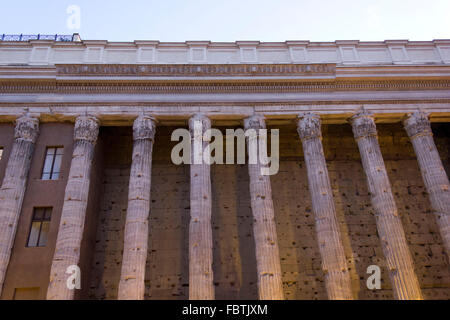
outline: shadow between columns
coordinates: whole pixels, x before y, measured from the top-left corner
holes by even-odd
[[[248,182],[248,170],[246,165],[223,165],[211,165],[212,199],[212,225],[213,229],[214,257],[213,268],[216,299],[236,300],[240,299],[253,300],[258,299],[257,290],[256,262],[252,224],[252,214],[250,206],[250,198]]]

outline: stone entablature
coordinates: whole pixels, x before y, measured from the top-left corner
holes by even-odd
[[[387,122],[399,122],[405,114],[421,109],[430,114],[431,121],[448,121],[450,96],[450,40],[417,41],[389,40],[378,42],[345,41],[325,42],[291,41],[276,43],[264,43],[256,41],[239,41],[232,43],[217,43],[206,41],[189,41],[182,43],[162,43],[155,41],[114,42],[87,40],[79,42],[59,42],[44,40],[32,40],[25,42],[0,42],[0,104],[3,116],[0,121],[13,121],[28,107],[31,113],[40,114],[42,122],[68,120],[73,121],[77,115],[86,112],[98,115],[102,125],[131,125],[134,116],[142,111],[151,113],[163,123],[181,120],[186,124],[186,119],[200,111],[215,120],[237,121],[256,113],[267,115],[269,125],[276,121],[295,121],[295,113],[315,112],[321,115],[324,123],[342,123],[361,105]]]
[[[0,42],[0,64],[6,65],[11,64],[50,65],[65,63],[76,64],[219,64],[259,63],[264,64],[315,63],[335,63],[339,65],[399,65],[450,64],[450,40],[417,41],[399,40],[390,40],[375,42],[366,42],[355,40],[346,40],[331,42],[292,41],[278,42],[243,41],[229,42],[194,41],[178,42],[140,41],[128,42],[113,42],[94,40],[85,40],[78,42],[60,42],[45,40],[31,40],[27,42]]]

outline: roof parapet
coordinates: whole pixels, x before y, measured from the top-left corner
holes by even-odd
[[[0,35],[0,41],[15,42],[24,42],[32,40],[48,40],[60,42],[82,42],[80,35],[77,33],[70,35],[62,35],[58,34],[52,35],[37,34],[33,35],[17,34],[4,34]]]

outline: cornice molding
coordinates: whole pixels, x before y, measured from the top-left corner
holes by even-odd
[[[0,102],[0,108],[14,108],[18,110],[22,110],[27,107],[38,108],[44,108],[48,113],[49,105],[53,108],[80,108],[84,110],[86,108],[116,108],[111,110],[112,113],[123,112],[124,108],[143,108],[147,107],[152,108],[166,108],[163,113],[173,115],[183,108],[214,108],[218,109],[222,108],[243,107],[257,108],[263,110],[274,108],[271,112],[275,112],[278,114],[288,114],[299,112],[288,108],[299,106],[307,107],[312,105],[321,106],[327,110],[327,113],[334,114],[342,113],[340,107],[335,110],[336,106],[341,106],[346,108],[352,106],[350,112],[359,106],[364,105],[378,106],[380,109],[391,108],[398,106],[400,112],[411,112],[416,109],[419,104],[425,110],[427,106],[432,109],[436,107],[439,113],[449,113],[450,98],[448,99],[427,99],[395,100],[391,99],[375,100],[370,101],[357,99],[355,100],[321,100],[291,101],[258,101],[257,103],[253,101],[239,101],[235,102],[211,101],[205,102],[201,101],[189,102],[147,102],[102,101],[64,102],[50,102],[46,101],[38,102]],[[391,113],[396,110],[385,109]],[[279,108],[287,108],[286,111]],[[230,110],[231,114],[235,111]]]
[[[331,81],[291,82],[246,82],[224,83],[218,82],[202,83],[170,82],[159,83],[149,82],[117,82],[59,81],[52,80],[44,81],[30,81],[26,80],[0,81],[0,91],[4,93],[97,93],[200,93],[226,93],[253,92],[257,93],[292,92],[353,91],[394,91],[404,90],[408,91],[417,90],[448,90],[450,87],[450,80],[430,80],[421,79],[417,80],[390,80],[368,81]]]

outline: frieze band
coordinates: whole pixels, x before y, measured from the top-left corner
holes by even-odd
[[[108,76],[114,75],[125,76],[175,76],[198,75],[221,76],[231,75],[234,76],[259,76],[294,75],[298,76],[319,75],[335,75],[336,71],[336,64],[257,64],[210,65],[122,65],[94,64],[92,65],[56,65],[58,75]]]

